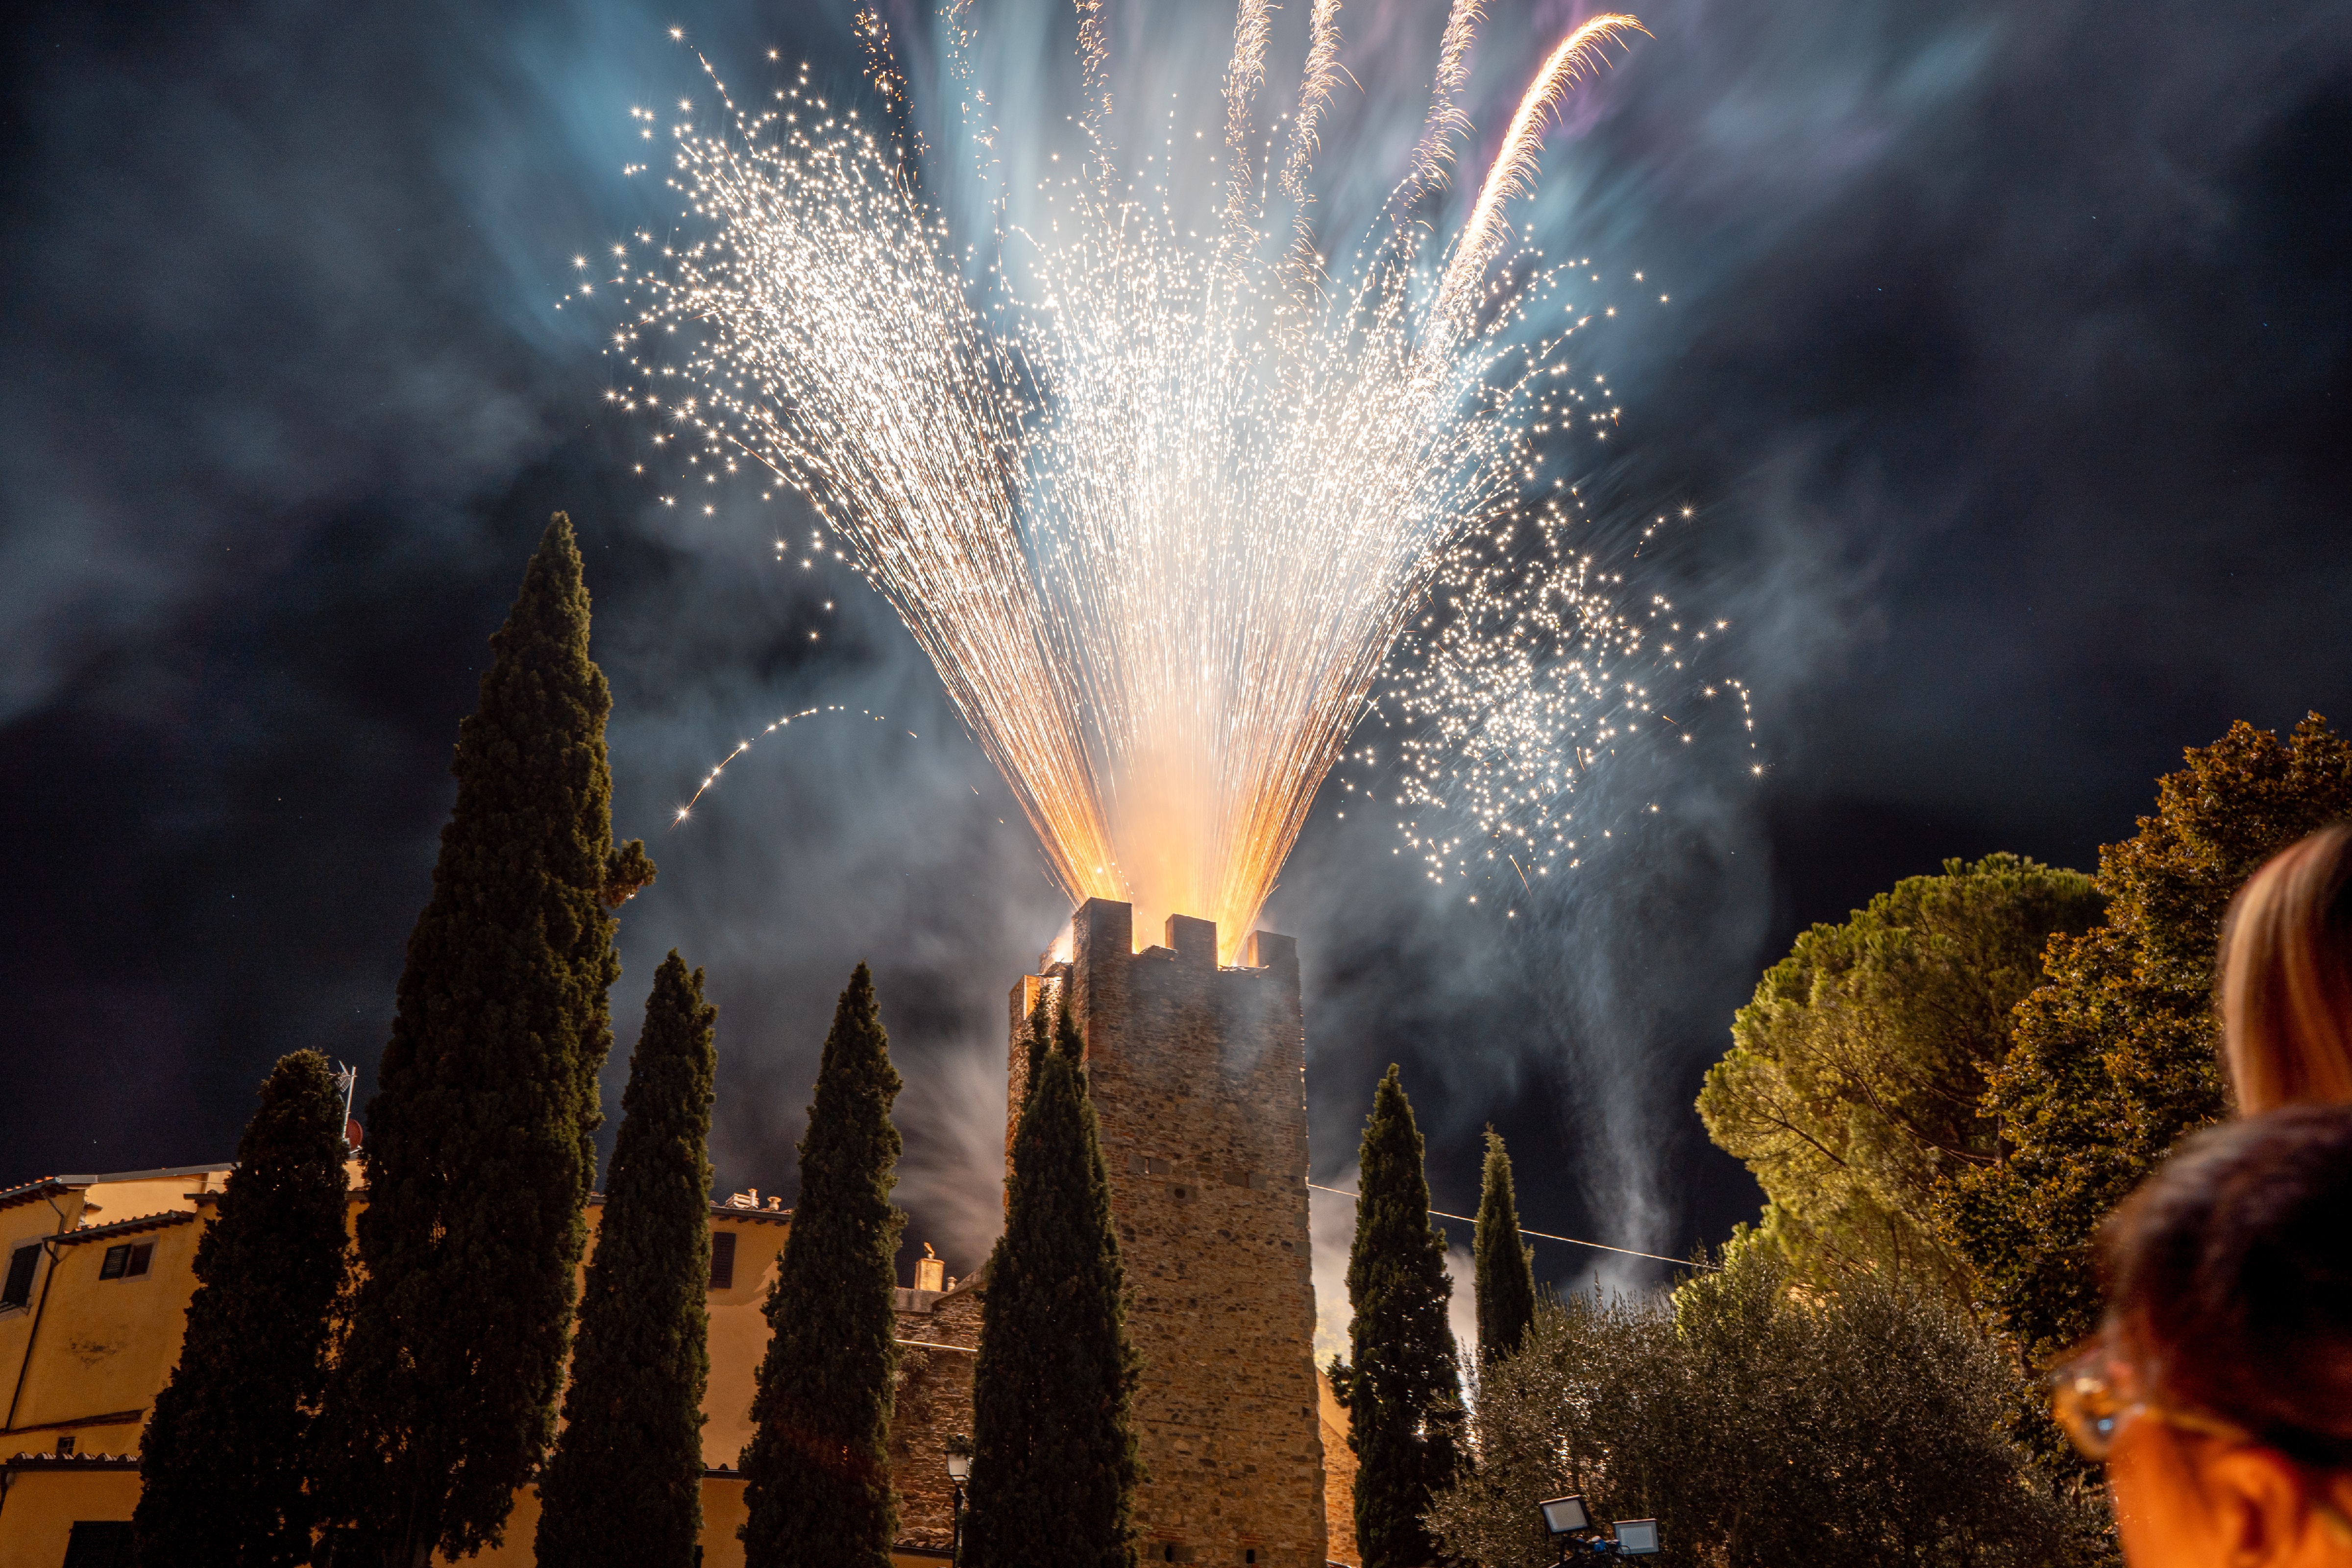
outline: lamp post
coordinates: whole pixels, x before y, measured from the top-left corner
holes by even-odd
[[[1592,1523],[1580,1494],[1544,1500],[1538,1505],[1547,1531],[1559,1542],[1559,1563],[1566,1565],[1572,1551],[1580,1551],[1593,1558],[1655,1555],[1661,1551],[1659,1521],[1655,1518],[1612,1521],[1611,1535],[1603,1536]]]
[[[971,1472],[971,1446],[969,1437],[956,1434],[947,1439],[945,1463],[951,1484],[951,1527],[950,1563],[960,1560],[961,1516],[963,1504],[965,1486]]]

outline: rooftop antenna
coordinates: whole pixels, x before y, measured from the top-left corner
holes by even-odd
[[[357,1067],[338,1064],[333,1076],[336,1082],[342,1091],[345,1121],[342,1135],[347,1150],[354,1145],[351,1137],[352,1111],[356,1089]]]

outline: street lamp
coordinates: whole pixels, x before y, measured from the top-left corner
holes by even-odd
[[[1554,1536],[1566,1535],[1582,1531],[1590,1528],[1590,1521],[1581,1496],[1573,1495],[1540,1502],[1539,1506],[1548,1532]]]
[[[1613,1521],[1612,1536],[1602,1536],[1591,1522],[1582,1498],[1579,1494],[1541,1501],[1538,1507],[1548,1533],[1560,1541],[1559,1563],[1565,1565],[1572,1550],[1580,1550],[1593,1557],[1630,1557],[1657,1554],[1661,1549],[1659,1523],[1655,1518]]]
[[[971,1472],[971,1444],[968,1436],[960,1434],[949,1436],[945,1445],[945,1465],[952,1488],[950,1561],[955,1561],[960,1555],[961,1515],[964,1499],[964,1489]]]
[[[1628,1556],[1656,1554],[1661,1551],[1658,1520],[1653,1519],[1616,1521],[1612,1526],[1620,1555]]]

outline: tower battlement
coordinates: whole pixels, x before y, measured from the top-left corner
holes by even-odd
[[[1015,984],[1009,998],[1011,1105],[1015,1117],[1025,1091],[1027,1017],[1041,996],[1054,1008],[1066,996],[1084,1050],[1122,1252],[1129,1337],[1144,1361],[1134,1410],[1139,1447],[1150,1477],[1138,1491],[1137,1521],[1142,1560],[1322,1568],[1326,1543],[1308,1221],[1303,1020],[1296,941],[1255,932],[1238,966],[1220,966],[1214,922],[1171,916],[1160,944],[1135,951],[1130,905],[1091,899],[1074,914],[1066,953]]]

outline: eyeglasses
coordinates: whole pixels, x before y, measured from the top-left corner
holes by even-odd
[[[2153,1419],[2174,1429],[2242,1445],[2254,1442],[2252,1435],[2242,1427],[2202,1413],[2171,1406],[2153,1399],[2130,1397],[2116,1388],[2116,1373],[2129,1373],[2129,1367],[2114,1360],[2105,1346],[2096,1346],[2062,1366],[2052,1377],[2053,1415],[2081,1456],[2095,1462],[2105,1462],[2123,1423],[2133,1418]]]
[[[2117,1388],[2118,1373],[2130,1375],[2132,1368],[2113,1357],[2104,1345],[2092,1348],[2059,1368],[2052,1376],[2052,1413],[2080,1455],[2096,1463],[2107,1461],[2122,1426],[2132,1419],[2151,1419],[2175,1430],[2211,1437],[2234,1447],[2255,1446],[2260,1439],[2243,1427],[2206,1413],[2170,1405],[2148,1397],[2134,1398]],[[2312,1507],[2326,1528],[2340,1542],[2352,1546],[2352,1521],[2326,1497],[2325,1483],[2314,1479]]]

